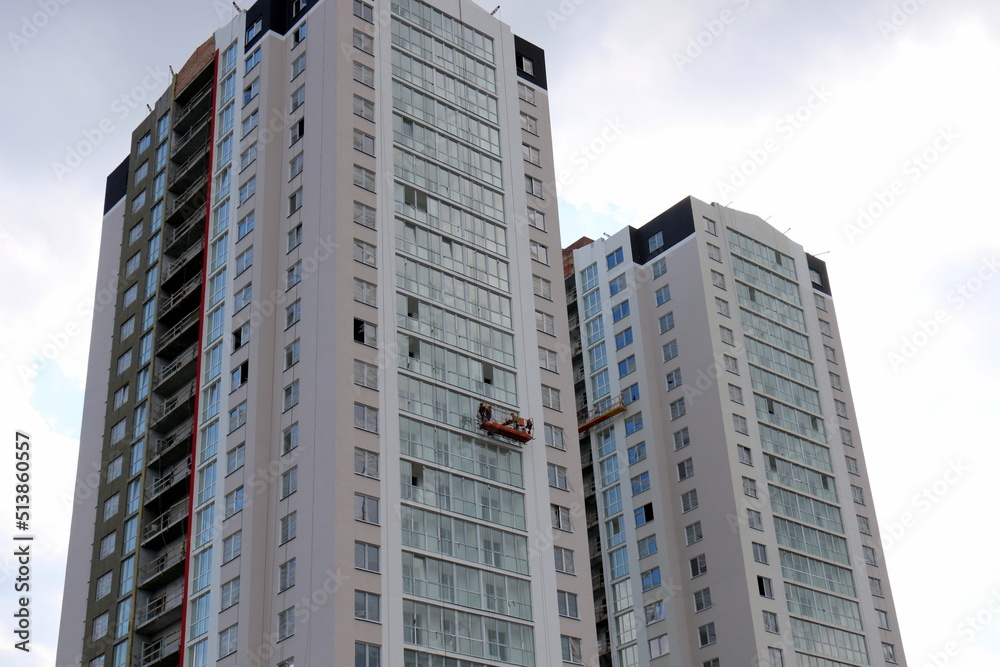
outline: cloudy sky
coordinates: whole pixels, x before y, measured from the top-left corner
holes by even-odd
[[[498,14],[522,36],[547,50],[564,241],[643,223],[688,194],[760,215],[828,262],[908,663],[915,667],[1000,665],[1000,566],[994,473],[1000,466],[996,423],[1000,361],[995,345],[1000,327],[1000,228],[992,201],[1000,170],[1000,7],[992,0],[711,0],[506,0]],[[35,631],[31,656],[13,652],[7,622],[0,633],[0,662],[33,667],[52,665],[79,433],[105,177],[127,153],[131,130],[165,88],[168,64],[177,67],[215,28],[232,17],[231,3],[223,0],[7,0],[0,9],[0,128],[0,285],[0,428],[9,442],[18,428],[34,439]],[[0,613],[11,611],[11,559],[0,555]],[[9,507],[13,492],[7,472],[0,475],[0,497]],[[5,447],[3,470],[12,470],[11,447]]]

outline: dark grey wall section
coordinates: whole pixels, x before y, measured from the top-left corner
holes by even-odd
[[[127,194],[127,189],[129,170],[129,159],[127,156],[121,164],[112,171],[107,178],[106,185],[103,214],[107,214],[109,210]]]
[[[807,253],[806,255],[808,267],[811,271],[814,270],[819,273],[822,279],[822,283],[812,282],[812,286],[816,289],[832,297],[827,270],[825,262]]]
[[[534,84],[543,89],[547,89],[547,82],[544,50],[537,46],[515,35],[514,37],[517,71],[518,76]],[[528,74],[522,68],[522,58],[527,58],[532,61],[533,69],[533,74]]]
[[[638,229],[630,228],[630,233],[633,261],[641,265],[652,259],[691,235],[695,233],[695,226],[691,198],[687,197],[679,202],[669,209]],[[663,233],[663,245],[652,254],[649,250],[649,239],[659,232]]]

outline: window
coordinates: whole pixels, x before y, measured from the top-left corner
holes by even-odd
[[[664,362],[669,361],[675,358],[678,354],[677,340],[673,340],[662,346],[663,358]]]
[[[252,297],[252,284],[248,284],[234,292],[234,311],[238,312],[243,308],[250,304]]]
[[[295,538],[297,534],[297,513],[293,511],[280,519],[279,524],[279,544],[283,544]]]
[[[255,194],[256,180],[255,176],[253,176],[239,188],[239,204],[241,205],[245,203],[249,198]]]
[[[378,453],[359,448],[355,448],[354,463],[354,472],[359,475],[375,479],[379,479],[379,457]]]
[[[355,496],[355,519],[362,522],[375,524],[379,524],[379,499],[374,497],[356,493]]]
[[[244,489],[242,486],[225,495],[225,517],[227,518],[239,512],[243,509],[244,495]]]
[[[297,339],[285,347],[284,352],[284,370],[287,370],[298,362],[300,358],[300,353],[301,343],[300,339]]]
[[[687,458],[677,464],[678,480],[682,481],[693,476],[693,459]]]
[[[375,118],[375,110],[374,103],[364,98],[354,94],[353,103],[353,110],[355,114],[370,121],[374,122]]]
[[[299,432],[298,423],[294,423],[282,431],[282,446],[281,451],[282,455],[287,454],[298,446],[298,436]]]
[[[841,441],[845,446],[853,447],[853,439],[850,430],[842,427],[840,427],[840,431]]]
[[[876,609],[879,621],[879,628],[882,629],[889,630],[890,628],[889,618],[887,612],[880,609]]]
[[[883,657],[886,662],[896,664],[897,660],[894,646],[895,645],[883,642],[882,644],[883,652]]]
[[[299,187],[296,191],[291,194],[288,199],[289,205],[289,210],[288,215],[291,215],[300,209],[303,204],[303,188]]]
[[[555,566],[556,571],[571,574],[575,574],[574,552],[572,550],[556,546],[554,548]]]
[[[689,560],[689,566],[691,577],[695,578],[704,574],[707,572],[707,563],[705,555],[703,554]]]
[[[658,547],[655,534],[641,539],[637,543],[639,558],[641,559],[658,552]]]
[[[234,606],[239,602],[240,588],[240,577],[236,578],[225,583],[221,586],[221,611]]]
[[[626,300],[612,307],[613,322],[617,322],[630,314],[630,308],[629,301]]]
[[[548,300],[552,300],[552,286],[551,281],[536,275],[533,275],[533,292],[535,295]]]
[[[368,22],[373,22],[373,6],[360,0],[353,0],[353,11],[354,15]]]
[[[662,600],[658,600],[649,604],[645,605],[644,611],[647,625],[657,622],[665,618],[665,608]]]
[[[280,478],[280,499],[282,500],[286,498],[297,491],[297,466],[295,466],[283,473]]]
[[[376,307],[377,291],[377,285],[358,278],[354,278],[354,300],[369,306]]]
[[[283,411],[287,411],[298,404],[300,398],[299,381],[295,380],[284,388],[282,405]]]
[[[241,443],[227,452],[227,475],[242,467],[245,462],[245,443]]]
[[[752,545],[753,556],[755,561],[762,564],[768,564],[767,547],[763,544],[753,542]]]
[[[110,482],[118,478],[122,474],[123,460],[123,456],[118,456],[108,464],[106,476],[106,482]]]
[[[566,450],[564,429],[563,428],[546,423],[544,426],[544,435],[546,445],[560,450]]]
[[[250,72],[260,61],[261,55],[261,50],[258,46],[251,54],[246,57],[245,62],[245,74]]]
[[[735,385],[729,384],[728,387],[729,396],[731,401],[738,404],[743,404],[743,393],[741,388]]]
[[[714,623],[709,623],[698,628],[699,646],[704,647],[716,643],[716,632]]]
[[[246,43],[250,42],[258,35],[262,32],[262,19],[257,19],[255,23],[251,25],[251,27],[247,29],[246,34]]]
[[[561,649],[563,662],[578,664],[583,664],[582,642],[579,638],[561,635]]]
[[[774,595],[773,596],[772,582],[770,578],[759,576],[757,578],[759,596],[773,599]]]
[[[685,400],[683,397],[674,401],[669,404],[671,420],[675,420],[686,414],[686,407]]]
[[[832,388],[839,391],[843,391],[841,376],[831,371],[829,373],[829,377]]]
[[[302,52],[292,63],[291,77],[293,80],[301,74],[305,70],[307,62],[306,58],[307,54]]]
[[[376,390],[378,389],[378,367],[356,359],[354,362],[354,384]]]
[[[815,303],[817,308],[822,311],[827,312],[827,308],[826,301],[825,297],[819,294],[814,293],[814,297]]]
[[[738,432],[742,434],[748,434],[748,424],[746,418],[742,416],[734,414],[733,417],[734,429]]]
[[[535,135],[538,135],[538,119],[522,111],[520,114],[521,126],[523,130]]]
[[[560,466],[549,462],[548,467],[548,482],[550,487],[557,488],[563,490],[568,490],[568,472],[566,467]]]
[[[541,212],[529,207],[527,210],[528,216],[528,221],[529,225],[542,231],[546,231],[545,217],[544,213]]]
[[[669,653],[669,642],[667,633],[651,639],[648,641],[651,658],[657,658]]]
[[[630,466],[646,458],[646,446],[644,441],[628,448],[627,452]]]
[[[711,277],[713,286],[725,290],[726,286],[725,276],[720,272],[715,270],[711,270]]]
[[[660,249],[664,246],[664,240],[662,231],[655,234],[649,238],[648,243],[649,252],[654,253]]]
[[[540,150],[526,143],[522,143],[522,154],[524,161],[537,166],[540,166]]]
[[[752,453],[750,449],[745,446],[741,445],[737,445],[739,460],[743,465],[753,466]]]
[[[229,412],[229,432],[235,431],[246,423],[247,417],[247,402],[243,401]]]
[[[871,535],[870,523],[868,518],[864,516],[860,515],[856,515],[858,523],[859,528],[859,532],[866,535]]]
[[[694,604],[696,613],[712,607],[711,593],[709,587],[695,592],[693,596],[694,598]]]
[[[682,511],[686,513],[695,509],[698,507],[698,498],[696,489],[689,490],[681,495]]]
[[[654,517],[653,507],[651,503],[648,503],[634,510],[634,514],[637,527],[644,525],[652,521]]]
[[[355,28],[353,31],[353,46],[366,53],[374,55],[374,42],[373,37]]]
[[[855,503],[859,505],[865,505],[864,489],[855,485],[851,485],[852,496]]]
[[[644,592],[651,590],[661,585],[661,574],[659,566],[641,573],[642,588]]]
[[[518,91],[519,99],[535,106],[535,90],[522,82],[518,82]]]
[[[242,122],[242,137],[246,137],[249,133],[257,127],[259,123],[259,111],[256,109],[248,115]]]
[[[139,269],[141,262],[141,252],[137,252],[126,262],[125,271],[126,277],[129,277]]]
[[[131,285],[124,293],[123,296],[123,309],[128,307],[135,302],[138,296],[138,283]]]
[[[548,247],[533,240],[529,242],[531,259],[545,265],[549,265],[549,252]]]
[[[375,192],[375,173],[358,165],[354,165],[353,172],[353,179],[354,185],[370,191]]]
[[[834,401],[836,414],[840,417],[845,419],[849,418],[846,404],[842,401],[835,399]]]
[[[558,411],[561,410],[561,394],[560,390],[544,385],[542,385],[542,406]]]
[[[863,552],[863,556],[866,564],[873,566],[878,566],[877,558],[877,554],[874,548],[866,545],[862,545]]]
[[[380,595],[363,591],[355,590],[355,618],[375,622],[380,622]]]
[[[529,58],[521,54],[516,54],[516,64],[518,68],[526,74],[530,76],[534,75],[533,61]]]
[[[355,568],[358,569],[378,573],[380,570],[380,547],[376,545],[355,541]]]
[[[744,495],[754,498],[758,498],[758,494],[756,482],[755,480],[747,477],[743,477],[742,480]]]
[[[623,249],[620,247],[606,256],[608,271],[621,264],[624,260]]]
[[[359,429],[375,433],[378,433],[378,409],[370,406],[359,403],[354,403],[354,426]]]
[[[287,252],[290,252],[302,243],[302,225],[300,222],[287,233]]]
[[[753,529],[763,531],[762,516],[760,512],[752,509],[747,509],[748,523],[749,527]]]
[[[151,145],[151,134],[152,133],[148,132],[138,140],[137,145],[137,155],[143,154]]]
[[[670,301],[671,297],[670,288],[668,284],[656,290],[655,294],[656,298],[656,302],[657,306],[661,305],[665,302]]]
[[[550,506],[551,512],[552,525],[555,529],[572,532],[572,522],[569,508],[553,504]]]
[[[880,579],[869,577],[870,589],[871,594],[878,597],[883,597],[883,591],[881,581]]]
[[[635,355],[631,355],[618,363],[618,367],[620,378],[630,374],[637,369]]]
[[[767,633],[780,634],[777,615],[773,612],[767,611],[766,610],[762,612],[763,616],[764,628]]]
[[[115,392],[113,399],[113,408],[116,409],[120,408],[128,401],[129,395],[129,385],[125,384]]]
[[[730,310],[728,302],[716,296],[715,300],[717,311],[721,316],[730,317]]]
[[[375,78],[375,74],[373,69],[358,62],[353,62],[353,74],[354,80],[371,88],[374,88]]]
[[[108,631],[109,612],[105,612],[94,619],[92,627],[92,640],[96,641],[106,636]]]
[[[579,618],[578,602],[578,598],[577,594],[561,590],[557,592],[558,608],[558,612],[560,616],[577,619]]]
[[[228,562],[240,556],[242,547],[242,535],[241,531],[237,531],[237,532],[223,539],[223,563]]]
[[[643,428],[642,414],[640,412],[625,419],[624,426],[625,424],[626,435],[629,435]]]
[[[832,363],[837,363],[837,354],[835,349],[829,346],[824,345],[825,358]]]
[[[620,392],[623,404],[628,405],[640,398],[639,383],[635,383]]]
[[[238,626],[234,625],[219,632],[219,659],[236,652],[238,641]]]
[[[648,472],[644,472],[631,478],[632,491],[633,495],[636,495],[650,489],[650,476]]]
[[[619,350],[624,348],[633,342],[633,332],[631,327],[630,327],[615,335],[615,339],[616,349]]]
[[[373,347],[376,347],[377,325],[358,319],[354,319],[354,341]]]
[[[295,630],[295,608],[292,607],[278,613],[278,628],[277,637],[278,641],[286,639],[294,634]]]
[[[381,647],[377,645],[369,644],[362,642],[355,642],[355,667],[382,667],[381,654]]]
[[[612,297],[627,287],[627,280],[625,274],[623,274],[616,277],[609,282],[609,292]]]
[[[699,521],[685,527],[686,544],[690,545],[699,541],[703,538],[702,528]]]

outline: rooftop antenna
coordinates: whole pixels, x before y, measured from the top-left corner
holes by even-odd
[[[501,7],[501,5],[497,5],[497,7],[491,12],[491,16],[495,16],[500,9]]]
[[[168,68],[171,74],[171,76],[175,76],[175,73],[172,67],[172,65],[168,65]]]
[[[826,251],[825,251],[811,255],[814,257],[817,257],[824,254],[828,254],[830,251],[828,250]]]
[[[234,8],[240,13],[245,13],[245,10],[243,9],[233,0],[232,5],[233,3]]]
[[[791,227],[790,227],[781,233],[784,235],[785,235],[793,228]]]

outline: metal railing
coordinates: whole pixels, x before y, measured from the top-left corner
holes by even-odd
[[[137,661],[139,667],[145,667],[158,661],[180,650],[180,640],[181,632],[179,630],[144,645]]]
[[[189,512],[188,503],[188,499],[185,498],[174,505],[172,507],[145,526],[143,530],[143,540],[147,540],[164,530],[174,523],[187,517]]]
[[[186,548],[187,544],[186,540],[181,542],[141,568],[139,575],[139,581],[144,582],[150,580],[174,565],[183,561],[186,555]]]
[[[161,302],[160,309],[161,314],[165,313],[195,290],[200,284],[202,280],[202,276],[199,272],[186,283],[176,292],[166,299]]]
[[[160,368],[160,370],[154,375],[153,382],[153,387],[156,388],[163,380],[188,363],[196,358],[198,350],[198,344],[196,343],[177,356],[174,360]]]
[[[183,388],[162,403],[153,411],[152,418],[154,422],[160,420],[184,402],[191,398],[195,395],[196,388],[194,382],[190,382],[187,386]]]
[[[194,311],[172,327],[160,336],[157,343],[159,349],[163,349],[168,344],[178,337],[182,332],[198,322],[200,315],[200,311]]]

